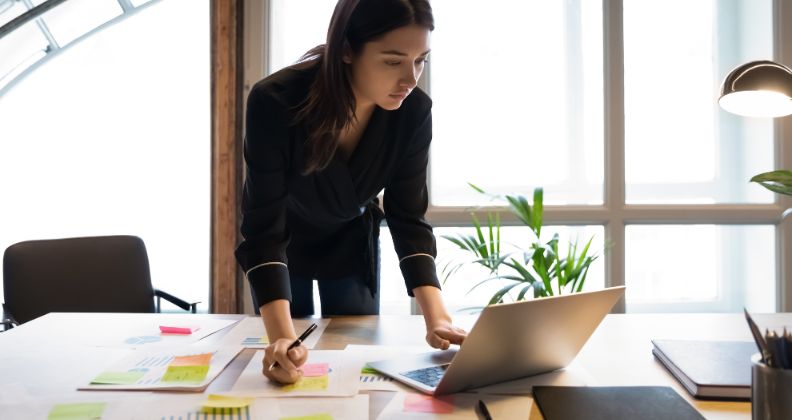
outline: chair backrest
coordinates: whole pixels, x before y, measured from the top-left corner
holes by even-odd
[[[5,304],[18,323],[23,323],[50,312],[126,312],[149,313],[154,312],[153,291],[146,248],[142,240],[134,236],[103,236],[29,241],[17,243],[7,248],[3,256],[4,294]]]

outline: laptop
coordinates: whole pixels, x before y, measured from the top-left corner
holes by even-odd
[[[431,395],[442,395],[560,369],[568,365],[574,358],[605,316],[624,294],[625,286],[619,286],[591,292],[585,292],[489,306],[485,307],[462,345],[458,348],[408,356],[368,363],[370,367],[398,381]]]

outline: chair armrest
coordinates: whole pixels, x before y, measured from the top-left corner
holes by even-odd
[[[10,313],[6,308],[5,304],[3,302],[2,307],[2,314],[0,314],[0,323],[3,327],[3,332],[19,325]]]
[[[168,301],[184,310],[189,311],[192,313],[196,313],[197,309],[197,304],[201,302],[199,301],[189,303],[186,301],[158,289],[154,289],[154,294],[156,298],[156,312],[160,312],[160,298],[163,298]]]

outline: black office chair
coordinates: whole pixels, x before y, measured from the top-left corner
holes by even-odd
[[[160,312],[160,300],[163,298],[181,308],[196,313],[197,302],[190,303],[152,287],[148,258],[144,242],[136,236],[102,236],[28,241],[15,244],[6,249],[3,257],[4,293],[3,317],[0,321],[7,328],[24,323],[50,312],[114,312],[147,313]]]

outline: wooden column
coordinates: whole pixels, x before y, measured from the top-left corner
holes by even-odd
[[[211,313],[238,313],[240,309],[240,287],[241,281],[234,255],[238,235],[241,174],[242,80],[242,0],[211,0],[211,49],[212,129],[211,260]]]

